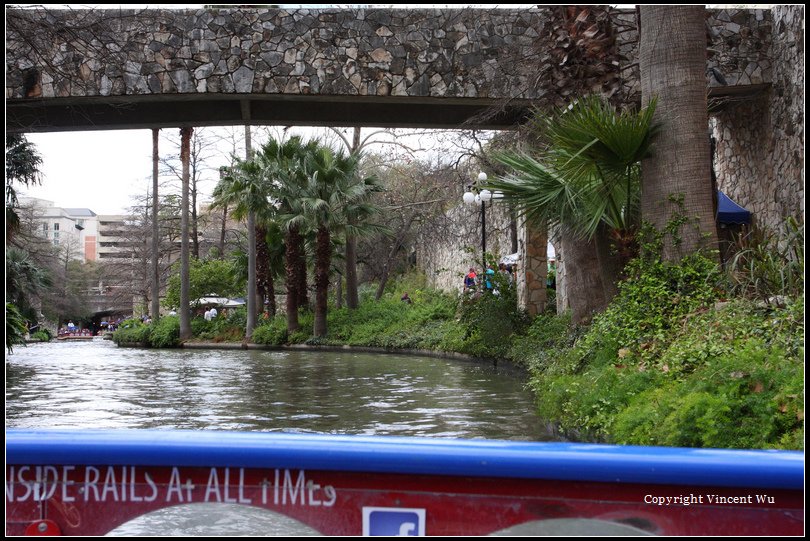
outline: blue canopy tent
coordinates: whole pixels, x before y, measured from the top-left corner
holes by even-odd
[[[743,224],[750,225],[751,219],[751,212],[740,206],[723,193],[719,189],[717,193],[718,199],[718,205],[716,218],[718,223],[723,224]]]

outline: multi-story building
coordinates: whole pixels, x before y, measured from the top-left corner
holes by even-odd
[[[97,215],[98,225],[97,248],[99,261],[105,261],[126,259],[130,259],[133,255],[132,245],[133,241],[133,236],[127,215]]]
[[[66,208],[56,207],[53,202],[42,199],[26,197],[20,197],[20,206],[30,208],[35,229],[39,236],[49,241],[56,247],[65,251],[70,258],[80,260],[84,262],[97,260],[96,242],[98,223],[97,216],[92,210],[85,208]]]

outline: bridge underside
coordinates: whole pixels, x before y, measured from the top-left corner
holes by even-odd
[[[527,100],[497,101],[487,99],[301,95],[177,95],[31,99],[7,101],[6,128],[8,132],[44,132],[230,125],[358,126],[455,129],[473,128],[484,129],[509,129],[522,121],[529,112],[530,104]]]

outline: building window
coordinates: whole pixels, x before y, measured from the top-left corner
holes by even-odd
[[[55,231],[59,231],[59,223],[54,223],[53,226],[53,230]]]
[[[45,233],[47,233],[49,228],[48,225],[48,223],[42,223],[42,231]]]
[[[84,220],[82,219],[78,219],[76,222],[77,225],[81,227],[84,227]]]

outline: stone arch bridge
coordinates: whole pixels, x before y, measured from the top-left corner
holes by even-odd
[[[600,92],[618,104],[640,102],[636,13],[599,6],[551,6],[534,9],[473,10],[469,9],[210,9],[175,11],[7,9],[6,14],[6,132],[66,131],[247,124],[422,127],[427,128],[511,128],[534,107],[562,106],[574,96]],[[761,92],[771,80],[771,11],[734,9],[707,13],[707,85],[716,105]],[[544,302],[547,240],[521,228],[525,275],[518,280],[521,303],[534,313]]]
[[[11,9],[6,11],[6,131],[20,132],[247,124],[506,128],[514,125],[531,106],[563,105],[571,95],[599,92],[618,102],[639,100],[635,13],[613,10],[605,6],[561,6],[516,10],[287,9],[128,10],[73,10]],[[769,81],[770,67],[767,57],[767,11],[739,11],[734,17],[706,14],[709,45],[708,81],[715,93],[744,92]]]

